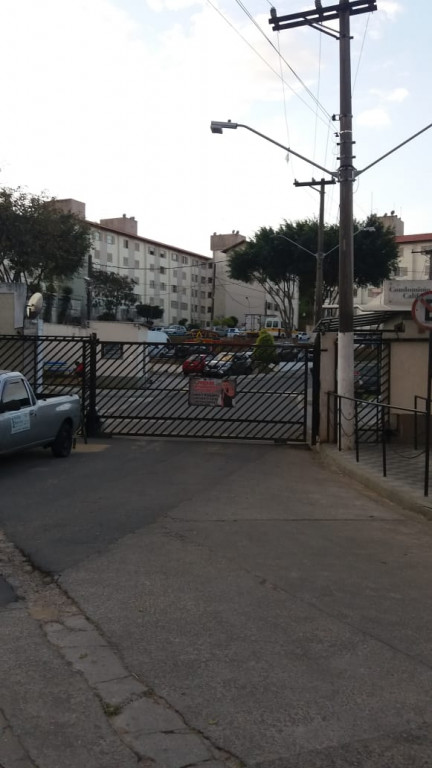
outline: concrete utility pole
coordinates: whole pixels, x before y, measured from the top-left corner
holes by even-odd
[[[339,5],[323,7],[320,1],[313,10],[278,17],[275,8],[271,8],[269,22],[275,31],[308,25],[339,40],[340,84],[340,163],[338,176],[340,184],[340,228],[339,251],[339,323],[338,346],[338,395],[348,399],[342,400],[341,433],[341,447],[346,450],[353,448],[354,380],[353,290],[353,184],[356,174],[353,164],[353,153],[350,42],[350,16],[377,10],[376,2],[372,0],[340,0]],[[324,22],[339,18],[339,35],[330,27],[324,26]]]
[[[324,214],[325,184],[336,184],[335,179],[327,180],[322,178],[319,182],[313,179],[309,182],[302,182],[294,181],[294,186],[298,187],[307,186],[313,188],[319,193],[320,197],[318,228],[318,237],[316,259],[316,273],[315,286],[314,309],[314,326],[316,326],[321,318],[322,314],[323,296],[323,273],[324,251]]]

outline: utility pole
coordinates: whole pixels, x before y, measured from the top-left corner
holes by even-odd
[[[316,259],[316,274],[315,285],[314,308],[314,324],[315,328],[322,316],[323,294],[323,272],[324,250],[324,211],[325,189],[325,184],[336,184],[335,179],[327,180],[322,178],[319,182],[313,178],[310,182],[302,182],[294,181],[294,186],[298,187],[307,186],[313,188],[319,193],[320,197],[318,228],[318,235]]]
[[[339,40],[340,88],[340,163],[338,177],[340,185],[339,284],[338,381],[338,395],[346,399],[342,401],[341,432],[341,448],[345,450],[353,448],[354,378],[353,290],[353,184],[356,174],[353,162],[352,109],[351,84],[350,36],[350,16],[378,10],[375,0],[340,0],[339,5],[324,7],[318,1],[314,10],[291,14],[278,17],[275,8],[271,8],[269,23],[275,31],[299,27],[307,25]],[[325,26],[325,22],[339,19],[339,34],[330,27]]]

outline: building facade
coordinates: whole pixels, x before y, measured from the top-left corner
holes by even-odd
[[[246,242],[246,237],[234,231],[230,234],[220,234],[214,233],[211,237],[210,246],[213,253],[214,275],[214,308],[213,315],[214,319],[235,316],[240,327],[245,327],[250,330],[259,330],[263,322],[263,317],[278,316],[278,307],[262,286],[256,282],[248,284],[232,279],[229,274],[229,255],[231,250]],[[298,327],[299,300],[297,292],[294,298],[294,314],[293,327]]]
[[[85,317],[92,270],[98,270],[116,273],[134,280],[137,303],[160,307],[163,311],[163,317],[155,324],[170,325],[184,319],[201,327],[210,327],[213,304],[213,263],[211,258],[171,245],[146,238],[138,235],[138,221],[124,214],[120,217],[91,222],[92,244],[89,265],[73,279],[72,315]],[[85,204],[74,200],[57,200],[57,206],[85,218]],[[134,319],[133,309],[120,308],[120,319]],[[92,299],[92,318],[96,319],[103,309]]]

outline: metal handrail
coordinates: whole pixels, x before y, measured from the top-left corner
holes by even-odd
[[[387,477],[387,447],[388,435],[386,414],[398,412],[414,415],[414,447],[417,451],[418,443],[418,437],[417,418],[419,414],[423,416],[428,412],[413,408],[408,408],[380,402],[342,396],[335,392],[327,392],[327,436],[330,437],[331,429],[330,425],[331,415],[337,416],[333,423],[333,441],[337,442],[339,451],[341,450],[342,426],[341,421],[342,401],[348,401],[354,403],[354,435],[356,461],[360,462],[360,437],[361,429],[359,425],[359,407],[364,404],[376,409],[377,438],[381,437],[382,453],[382,468],[383,476]],[[430,455],[429,441],[426,439],[425,454],[424,496],[429,496],[429,461]],[[419,400],[427,402],[427,398],[416,395],[414,399],[415,407]],[[333,410],[330,406],[333,398]]]

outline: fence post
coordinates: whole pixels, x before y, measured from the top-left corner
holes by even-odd
[[[382,456],[383,476],[386,477],[387,475],[386,451],[386,430],[385,413],[384,406],[382,405],[378,407],[380,407],[381,411],[381,415],[382,447]]]
[[[359,461],[359,440],[358,417],[358,403],[357,399],[355,399],[354,404],[354,416],[355,422],[354,420],[355,428],[355,441],[356,459],[357,464]]]
[[[315,339],[313,350],[312,386],[312,420],[311,429],[312,427],[311,442],[312,446],[315,446],[317,442],[317,436],[319,432],[320,420],[320,363],[321,335],[319,332]],[[305,350],[306,356],[306,368],[308,371],[308,359],[309,349]],[[306,383],[306,393],[307,391],[307,381]]]
[[[96,393],[97,377],[97,346],[98,342],[96,334],[92,333],[89,338],[89,373],[88,377],[89,397],[89,401],[88,410],[86,418],[86,429],[88,437],[96,437],[100,434],[101,428],[100,419],[97,412],[97,397]]]

